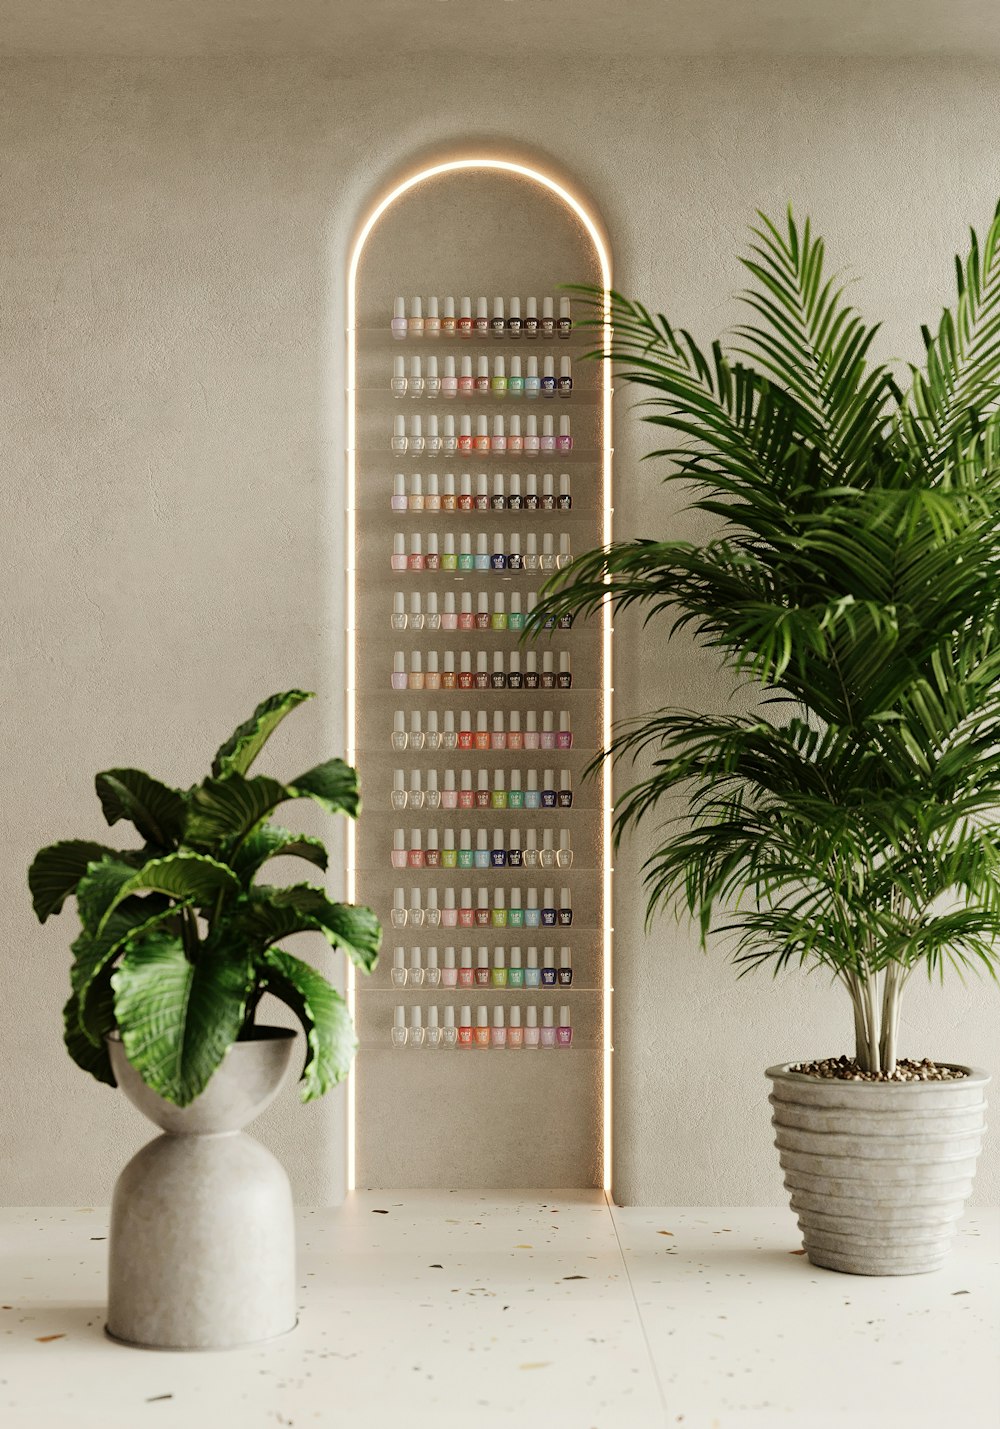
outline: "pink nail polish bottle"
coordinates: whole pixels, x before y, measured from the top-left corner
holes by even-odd
[[[553,712],[549,710],[544,710],[543,717],[541,739],[541,749],[550,750],[557,747],[557,736],[553,726]]]
[[[442,969],[441,982],[443,987],[453,988],[457,986],[457,971],[454,946],[448,945],[444,950],[444,965]]]
[[[573,740],[570,711],[562,709],[559,714],[559,730],[557,738],[557,747],[561,749],[568,749],[572,747]]]
[[[422,690],[424,686],[424,675],[422,669],[422,658],[419,651],[411,652],[410,669],[407,685],[408,689],[415,691]]]
[[[463,1006],[460,1013],[460,1023],[458,1031],[458,1046],[463,1049],[471,1048],[473,1044],[473,1028],[471,1020],[471,1008]]]
[[[570,1008],[566,1005],[561,1005],[557,1030],[557,1046],[565,1048],[570,1047],[572,1042],[572,1032]]]
[[[555,1048],[556,1043],[556,1032],[553,1009],[549,1004],[543,1007],[540,1044],[543,1049]]]
[[[402,571],[407,569],[407,560],[405,544],[405,537],[403,533],[395,533],[393,539],[393,549],[390,561],[392,571]]]
[[[458,800],[455,777],[455,772],[454,768],[447,768],[444,775],[444,788],[441,795],[441,805],[444,810],[451,811],[457,808]]]
[[[393,477],[393,494],[390,501],[391,511],[404,512],[408,509],[408,499],[406,491],[406,481],[405,474],[399,473]]]
[[[526,726],[523,738],[523,743],[525,751],[532,751],[540,749],[540,738],[537,726],[537,713],[533,710],[528,710],[525,716],[525,722]]]
[[[573,441],[571,433],[571,421],[570,416],[566,415],[560,417],[559,426],[559,435],[557,441],[557,449],[561,452],[568,452],[572,450],[573,445]]]
[[[405,655],[403,651],[395,651],[394,656],[393,671],[391,677],[391,687],[395,690],[403,690],[407,688],[407,678],[405,666]]]
[[[519,1007],[515,1006],[509,1010],[509,1024],[507,1030],[507,1050],[522,1050],[524,1043],[524,1035],[521,1023],[521,1013]]]
[[[398,869],[405,868],[407,861],[407,851],[405,839],[405,829],[398,828],[394,831],[393,842],[393,847],[391,855],[391,867]]]
[[[487,301],[485,296],[480,296],[477,300],[477,308],[475,326],[475,331],[478,336],[485,336],[489,334],[490,328],[490,322]]]
[[[542,432],[540,444],[540,450],[544,452],[550,452],[556,450],[556,440],[553,428],[553,417],[547,414],[543,419],[542,426]]]
[[[539,1031],[537,1023],[537,1008],[533,1005],[529,1005],[526,1010],[526,1025],[524,1029],[523,1044],[525,1049],[537,1049],[539,1045]]]
[[[424,568],[424,560],[422,548],[422,537],[416,533],[411,536],[410,551],[407,563],[407,569],[412,572],[422,572]]]
[[[536,454],[541,450],[540,441],[537,431],[537,420],[534,414],[529,414],[526,418],[526,429],[524,439],[524,453],[529,454]]]
[[[490,748],[494,750],[503,750],[507,748],[507,737],[504,727],[504,720],[503,711],[494,711],[493,728],[490,739]]]
[[[460,954],[460,959],[458,971],[458,987],[470,987],[474,985],[474,971],[472,963],[472,952],[470,946],[462,946]]]
[[[441,396],[446,399],[453,399],[457,396],[458,386],[454,355],[447,355],[444,359],[444,374],[441,380]]]
[[[393,317],[391,321],[391,332],[394,339],[401,340],[406,339],[408,326],[406,311],[405,299],[400,296],[395,299]]]
[[[469,452],[473,450],[473,441],[471,429],[471,417],[467,415],[463,415],[460,419],[458,441],[458,448],[459,452]]]
[[[490,1032],[487,1009],[483,1007],[478,1007],[476,1017],[476,1025],[474,1029],[474,1045],[477,1050],[488,1050],[490,1046]]]
[[[506,737],[506,742],[508,750],[519,752],[524,748],[523,737],[520,725],[520,712],[514,709],[508,717],[509,728]]]
[[[507,452],[514,454],[521,454],[524,450],[524,441],[521,431],[520,415],[515,413],[510,417],[509,422],[510,429],[507,438]]]
[[[462,887],[459,906],[459,927],[472,927],[475,923],[475,909],[472,903],[472,892],[470,887]]]
[[[495,1049],[502,1049],[506,1047],[507,1032],[504,1022],[504,1013],[502,1007],[495,1007],[493,1011],[493,1023],[491,1031],[491,1046]]]
[[[444,907],[442,911],[442,925],[447,928],[457,927],[458,915],[455,898],[455,891],[453,887],[446,887],[444,894]]]
[[[477,987],[488,987],[490,982],[490,970],[488,949],[484,946],[480,946],[477,951],[477,964],[475,970],[475,982]]]
[[[446,632],[452,632],[456,630],[458,622],[454,592],[449,591],[444,594],[444,607],[441,618],[441,629]]]
[[[498,415],[493,418],[493,431],[490,443],[490,450],[495,453],[504,453],[507,449],[504,420],[503,416]]]

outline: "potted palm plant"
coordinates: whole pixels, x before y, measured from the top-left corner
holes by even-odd
[[[291,1061],[295,1033],[257,1021],[265,992],[290,1007],[306,1033],[301,1098],[319,1098],[347,1074],[356,1045],[348,1010],[339,993],[317,970],[276,945],[301,932],[319,933],[367,973],[376,962],[382,931],[372,910],[333,902],[322,887],[308,881],[277,888],[262,877],[274,857],[302,859],[325,873],[329,861],[323,842],[272,823],[273,810],[290,799],[309,798],[329,813],[357,817],[360,805],[356,772],[340,759],[330,759],[287,783],[248,771],[283,717],[311,696],[296,689],[268,697],[217,751],[208,778],[186,790],[170,788],[139,769],[112,769],[96,775],[96,789],[107,824],[130,821],[143,844],[119,850],[88,840],[61,841],[39,851],[28,873],[34,910],[42,923],[74,895],[82,929],[73,944],[70,995],[64,1010],[65,1042],[72,1060],[98,1080],[120,1089],[166,1133],[141,1150],[118,1178],[110,1238],[109,1334],[126,1342],[162,1348],[221,1347],[265,1339],[295,1324],[294,1235],[287,1175],[269,1152],[238,1130],[274,1098]]]
[[[664,480],[684,484],[709,533],[699,542],[634,539],[583,554],[549,580],[532,626],[612,606],[641,608],[669,634],[685,628],[756,696],[753,713],[717,715],[667,707],[620,726],[605,757],[641,768],[615,800],[617,840],[659,812],[658,847],[644,866],[649,918],[671,906],[694,917],[703,943],[713,929],[733,937],[738,969],[824,968],[846,997],[853,1019],[854,1054],[769,1068],[777,1145],[809,1258],[817,1265],[855,1273],[892,1274],[929,1270],[940,1264],[970,1185],[983,1133],[985,1073],[899,1053],[899,1004],[910,976],[976,967],[995,976],[1000,889],[1000,209],[984,239],[957,262],[958,301],[924,337],[924,357],[901,377],[869,355],[877,329],[866,324],[824,267],[824,244],[809,226],[760,218],[745,258],[747,322],[708,350],[636,301],[609,296],[613,336],[606,352],[620,380],[647,390],[643,419],[669,435],[652,457],[670,462]],[[604,294],[582,290],[602,321]]]

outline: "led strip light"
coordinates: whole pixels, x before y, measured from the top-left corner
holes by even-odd
[[[357,336],[356,332],[357,272],[366,242],[382,215],[399,199],[426,180],[465,170],[499,171],[525,178],[552,192],[580,219],[598,254],[604,298],[602,337],[605,351],[610,341],[610,293],[612,282],[610,255],[598,226],[581,202],[563,184],[541,171],[519,162],[487,157],[468,157],[441,162],[417,171],[396,185],[368,214],[353,245],[348,271],[347,304],[347,596],[346,608],[347,658],[346,712],[347,762],[356,764],[356,496],[356,399]],[[612,804],[610,770],[605,771],[603,781],[602,820],[602,948],[603,954],[602,1185],[610,1191],[612,1159],[611,1016],[612,983],[611,832]],[[611,540],[612,507],[610,503],[612,386],[611,363],[602,364],[602,470],[603,492],[602,537],[605,544]],[[611,673],[611,608],[606,604],[602,609],[602,746],[607,749],[611,735],[612,678]],[[347,1085],[346,1190],[354,1190],[356,1181],[356,1091],[353,1071]],[[356,831],[353,821],[347,821],[346,900],[356,902]],[[346,993],[352,1021],[356,1016],[356,977],[353,965],[348,959]]]

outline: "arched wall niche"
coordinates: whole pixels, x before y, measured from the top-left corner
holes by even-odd
[[[489,333],[392,336],[395,297],[429,299],[479,299],[509,298],[555,299],[567,282],[611,286],[610,250],[599,217],[550,166],[488,153],[419,164],[373,202],[359,229],[348,272],[348,728],[365,806],[349,847],[348,895],[375,906],[387,931],[377,972],[348,985],[360,1043],[349,1092],[348,1181],[353,1187],[602,1187],[610,1177],[611,971],[609,811],[607,780],[582,782],[583,768],[607,737],[610,720],[610,617],[600,617],[522,647],[511,629],[494,629],[495,597],[501,596],[505,615],[544,581],[548,542],[558,555],[564,534],[574,554],[610,538],[611,374],[607,364],[581,360],[602,336],[574,325],[568,338]],[[526,1032],[532,1006],[542,1029],[548,1007],[558,1028],[568,1006],[573,1043],[549,1048],[393,1047],[394,1010],[400,1005],[409,1028],[416,1007],[426,1030],[434,1006],[443,1028],[450,1008],[459,1027],[463,1007],[501,1013],[507,1031],[516,1006]],[[434,356],[442,380],[450,358],[470,357],[475,375],[481,357],[529,372],[528,358],[572,364],[572,393],[532,398],[499,391],[395,397],[390,384],[400,356],[408,378],[418,357],[425,382]],[[439,850],[485,831],[487,848],[515,843],[562,846],[566,829],[573,854],[572,866],[393,867],[394,833],[402,828],[407,850],[436,836]],[[570,417],[571,450],[448,450],[448,423],[486,417],[489,434],[502,415],[507,438],[515,416],[526,440],[533,416],[543,449],[544,418]],[[431,749],[426,737],[434,715],[441,735],[464,728],[463,711],[509,733],[516,714],[523,738],[534,721],[547,745],[546,723],[572,728],[572,747]],[[428,966],[432,947],[443,972],[449,949],[489,950],[490,986],[393,985],[395,947]],[[436,542],[439,559],[466,536],[508,556],[519,542],[525,569],[392,569],[394,538],[401,535],[408,558],[418,537],[424,561]],[[484,772],[491,796],[487,808],[392,808],[394,774],[400,769],[405,783],[443,794],[469,770],[475,791]],[[560,964],[562,947],[571,949],[572,985],[496,987],[491,975],[497,949],[506,970],[519,960]],[[573,804],[533,810],[494,807],[494,785],[547,788],[547,769],[561,791],[567,769]],[[435,595],[441,617],[466,594],[477,612],[481,592],[488,596],[490,628],[432,629],[426,618]],[[487,894],[490,924],[451,927],[426,920],[433,889],[441,915],[464,905],[463,889]],[[458,681],[465,653],[475,675],[480,651],[486,655],[489,688],[426,688],[434,656],[444,683],[453,656]],[[509,912],[516,889],[521,908],[556,906],[557,926],[502,925],[492,919],[496,892]],[[545,652],[569,655],[572,687],[546,689]],[[406,615],[419,596],[423,628],[393,629],[394,598],[401,592]],[[393,927],[394,892],[401,887],[407,915],[418,895],[425,922]],[[407,733],[419,718],[423,748],[393,749],[397,712]],[[469,475],[474,508],[448,510],[448,489]],[[408,451],[391,450],[396,417],[405,417]],[[393,688],[394,657],[401,650],[408,688]],[[420,417],[425,450],[413,451],[412,418]],[[391,509],[400,474],[407,494],[406,510]],[[425,688],[410,688],[413,656],[418,655]],[[477,510],[474,496],[484,475],[491,504]],[[531,649],[539,670],[539,689],[527,688]],[[414,475],[419,475],[425,509],[413,509]],[[427,450],[435,418],[444,450]],[[573,506],[557,506],[567,476]],[[556,509],[544,509],[550,473]],[[523,684],[509,683],[520,656]],[[443,510],[428,509],[435,485]],[[558,923],[570,905],[573,924]]]

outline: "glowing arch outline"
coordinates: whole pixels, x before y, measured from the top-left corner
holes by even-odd
[[[348,764],[356,764],[356,463],[357,273],[364,248],[378,221],[391,206],[417,186],[440,175],[467,170],[493,170],[518,175],[548,190],[564,203],[582,223],[597,253],[605,295],[601,346],[608,351],[611,333],[610,308],[612,273],[610,254],[601,229],[582,202],[563,183],[530,164],[488,156],[468,156],[433,163],[412,173],[395,185],[368,213],[354,241],[348,266],[346,316],[347,344],[347,421],[346,426],[347,526],[346,538],[347,570],[346,630],[347,638],[346,721]],[[612,800],[610,771],[604,772],[601,827],[602,865],[602,950],[603,972],[602,1015],[602,1187],[607,1194],[612,1186],[612,954],[611,860]],[[612,396],[611,364],[602,364],[602,540],[606,544],[611,540]],[[612,678],[611,661],[611,610],[607,603],[602,609],[602,746],[607,749],[611,735]],[[347,1084],[346,1149],[346,1190],[353,1191],[356,1181],[356,1097],[353,1067]],[[353,903],[356,897],[356,831],[353,821],[347,821],[346,898]],[[352,1021],[356,1015],[356,979],[353,964],[347,960],[346,998]]]

